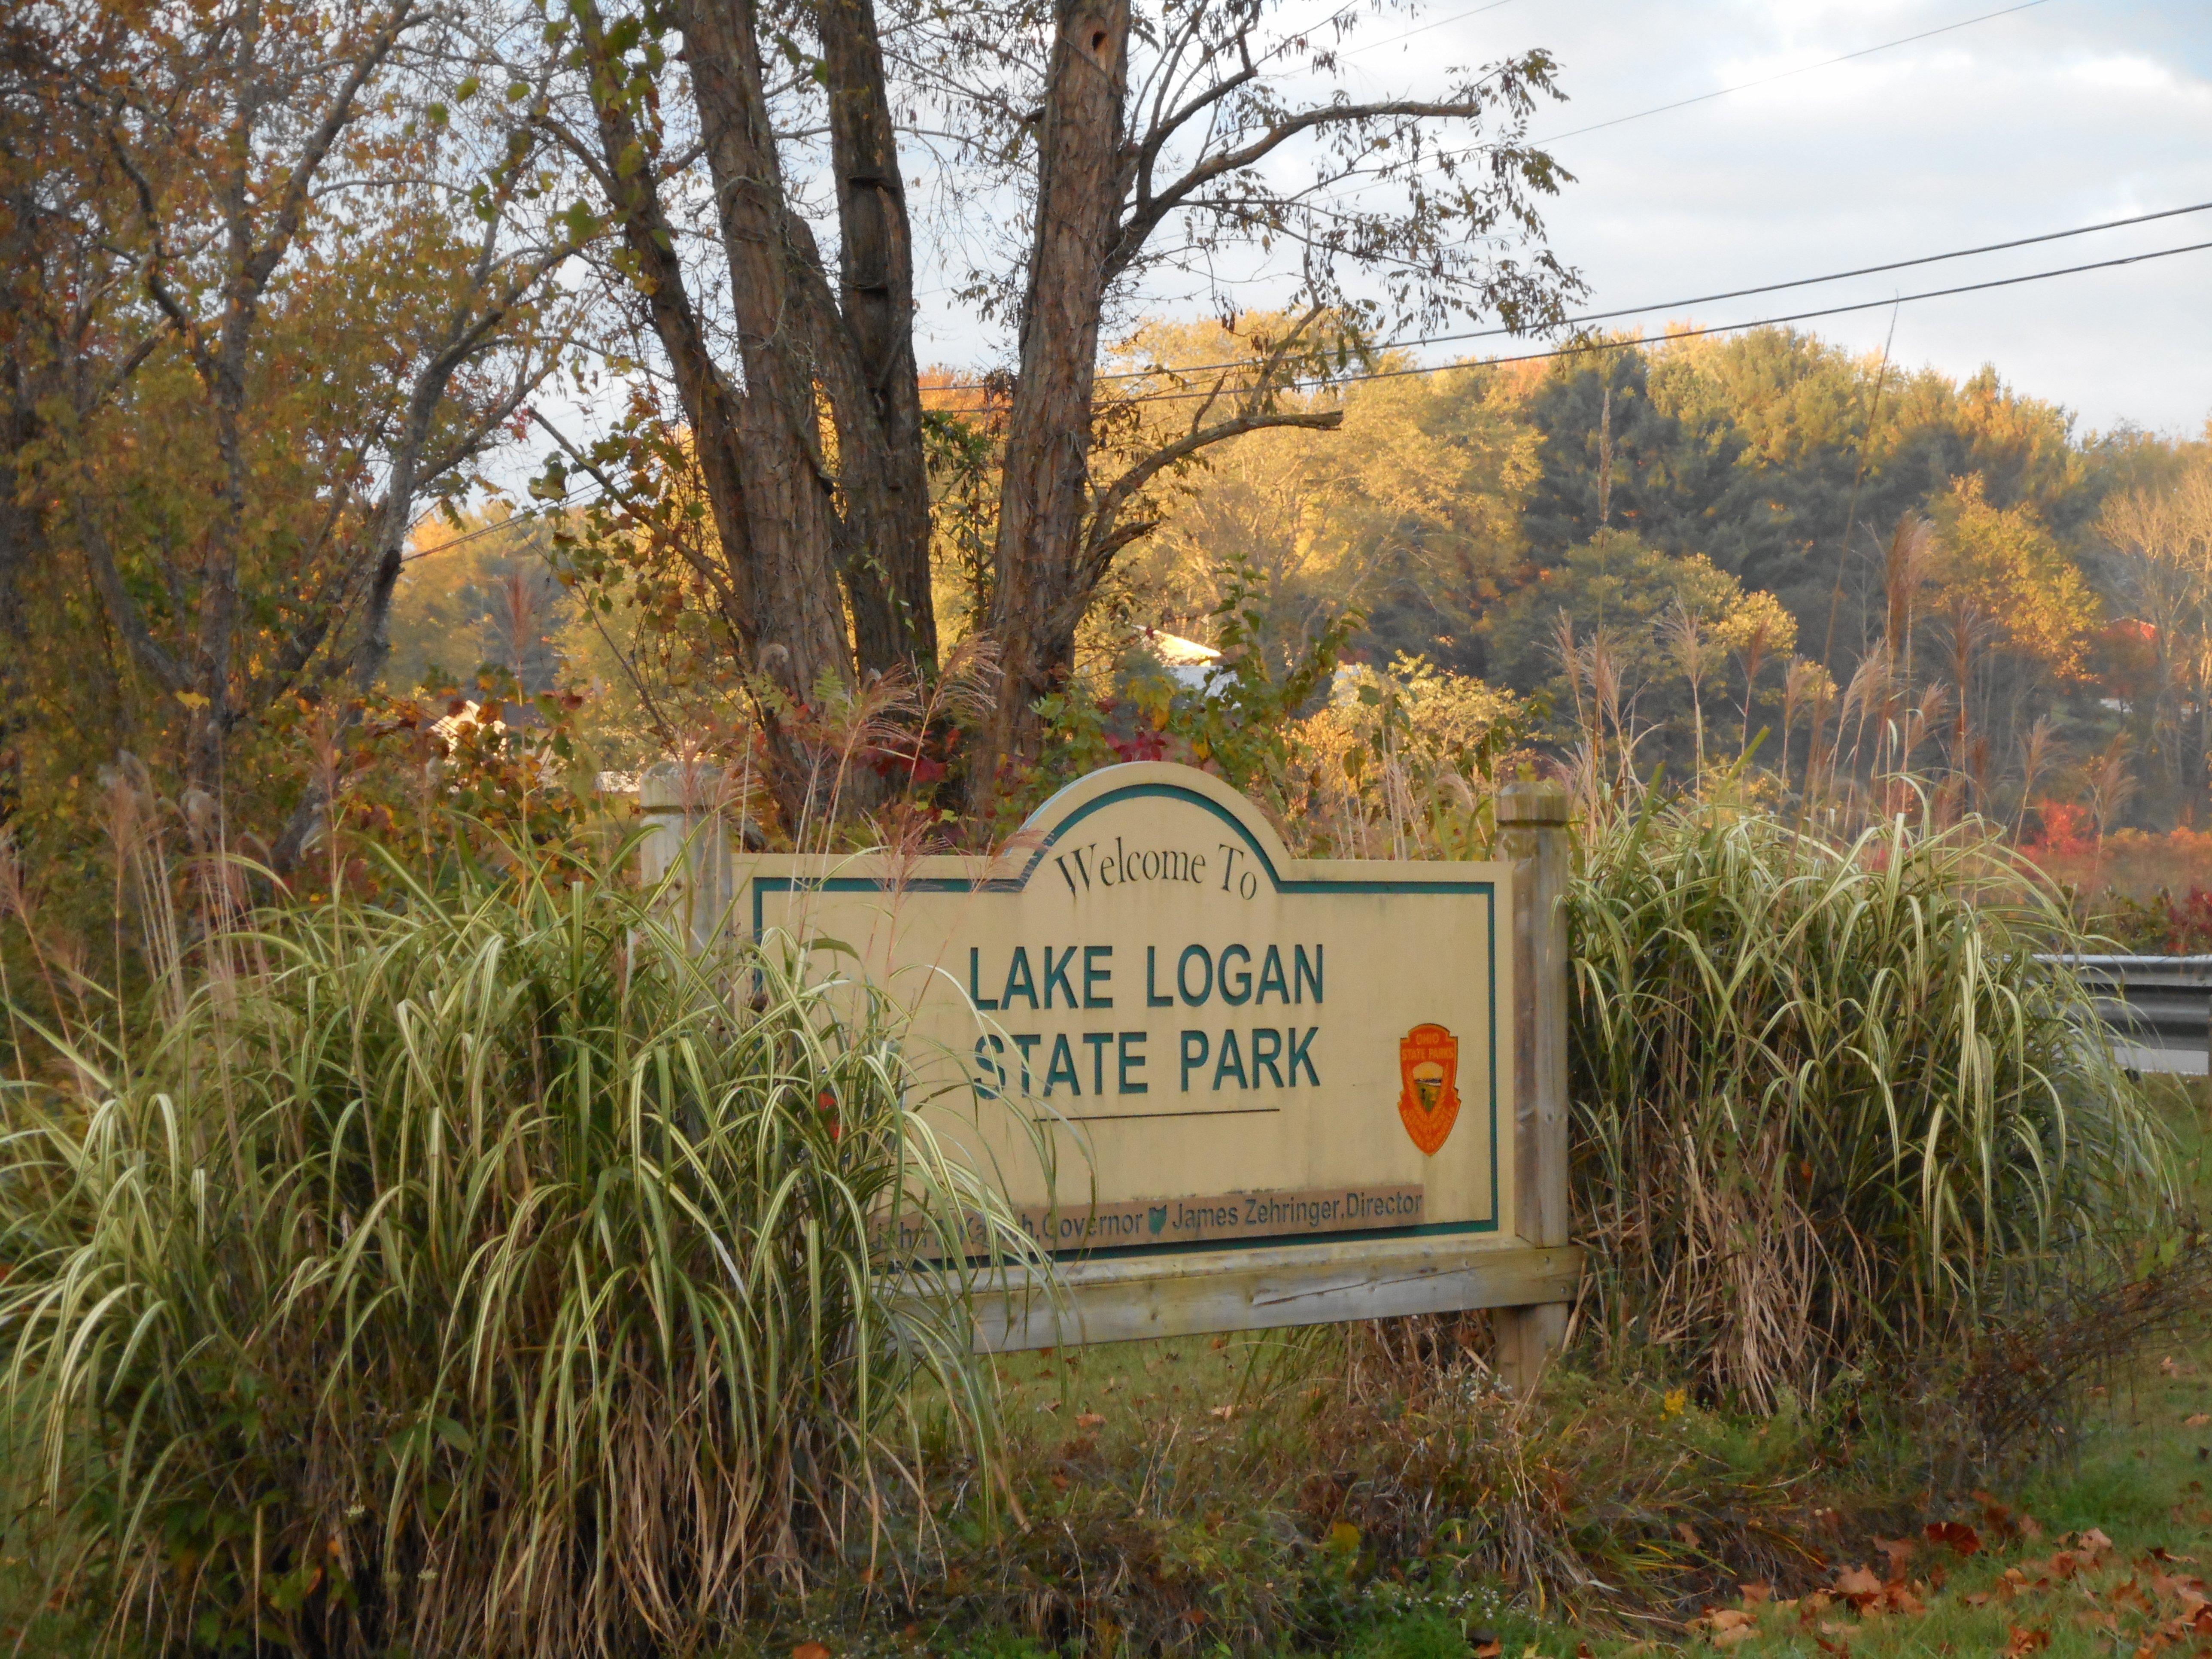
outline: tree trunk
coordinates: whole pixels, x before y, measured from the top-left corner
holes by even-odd
[[[1063,680],[1072,661],[1075,628],[1091,579],[1084,558],[1091,409],[1106,260],[1115,231],[1125,185],[1122,133],[1130,12],[1127,0],[1059,0],[1040,140],[1035,234],[1021,325],[1019,374],[1008,420],[990,628],[1001,653],[998,703],[969,777],[970,805],[981,811],[994,798],[1004,764],[1035,757],[1041,735],[1034,703]]]
[[[697,100],[728,267],[745,392],[738,406],[738,464],[743,478],[759,640],[757,667],[804,702],[824,678],[849,683],[853,660],[842,610],[834,482],[823,456],[817,379],[799,248],[794,246],[763,88],[751,7],[743,0],[690,0],[678,13]]]
[[[829,118],[842,233],[840,343],[848,345],[855,384],[851,393],[833,386],[844,488],[853,526],[851,562],[868,568],[884,592],[887,609],[880,639],[856,603],[856,642],[862,671],[912,664],[933,669],[937,650],[929,557],[931,516],[919,386],[913,343],[913,241],[881,50],[872,4],[866,0],[823,0],[819,16],[829,83]]]

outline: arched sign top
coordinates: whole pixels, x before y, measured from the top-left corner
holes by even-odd
[[[1066,857],[1085,823],[1121,802],[1150,801],[1168,808],[1179,805],[1194,809],[1236,832],[1263,877],[1279,890],[1295,862],[1273,825],[1249,799],[1212,775],[1188,766],[1163,762],[1135,762],[1103,768],[1066,784],[1035,810],[1010,843],[1008,852],[1022,861],[1019,879],[1025,885],[1055,855]]]

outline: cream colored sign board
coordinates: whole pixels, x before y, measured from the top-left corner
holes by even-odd
[[[1133,763],[1087,775],[1048,801],[997,859],[845,860],[738,855],[731,870],[740,925],[847,947],[859,961],[817,952],[817,971],[860,969],[915,1012],[914,1054],[945,1132],[992,1163],[1026,1227],[1056,1254],[1091,1257],[1173,1254],[1207,1247],[1512,1235],[1511,916],[1505,867],[1497,864],[1297,860],[1251,804],[1208,775],[1177,765]]]

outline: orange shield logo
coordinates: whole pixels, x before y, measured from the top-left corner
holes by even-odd
[[[1461,1104],[1455,1085],[1458,1043],[1455,1036],[1441,1025],[1425,1024],[1415,1026],[1399,1043],[1402,1087],[1398,1104],[1400,1116],[1410,1138],[1425,1156],[1433,1156],[1445,1142],[1455,1125]]]

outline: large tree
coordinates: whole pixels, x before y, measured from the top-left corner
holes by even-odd
[[[1340,88],[1353,8],[1313,26],[1256,0],[1057,0],[1048,13],[1012,0],[936,10],[880,0],[671,0],[620,9],[610,0],[573,0],[552,34],[574,76],[548,121],[594,176],[711,513],[712,532],[683,543],[739,664],[755,679],[790,805],[800,778],[775,713],[824,684],[935,662],[924,428],[915,372],[917,271],[942,269],[986,317],[1012,323],[1013,362],[1001,377],[1000,480],[986,623],[999,678],[994,711],[970,760],[970,804],[988,803],[1005,765],[1036,753],[1036,702],[1068,673],[1079,623],[1118,552],[1152,526],[1146,491],[1166,472],[1222,441],[1267,427],[1334,425],[1340,414],[1285,403],[1285,384],[1344,365],[1346,339],[1482,314],[1529,326],[1553,321],[1572,280],[1544,248],[1534,203],[1560,175],[1522,137],[1534,102],[1552,91],[1553,62],[1540,52],[1457,74],[1433,96],[1354,100]],[[1097,476],[1096,429],[1118,400],[1096,380],[1102,333],[1139,297],[1159,298],[1177,271],[1216,309],[1233,312],[1245,283],[1304,321],[1247,349],[1244,366],[1147,392],[1181,416],[1174,430]],[[946,235],[932,244],[908,185],[926,172]]]
[[[11,11],[3,33],[7,287],[0,301],[9,396],[0,447],[0,626],[22,630],[34,592],[46,606],[44,672],[66,687],[71,647],[113,643],[112,744],[142,744],[204,803],[195,821],[220,823],[232,787],[232,747],[287,698],[366,691],[388,653],[386,619],[408,532],[425,501],[467,491],[476,466],[559,354],[565,299],[547,285],[576,244],[528,202],[541,188],[527,107],[480,100],[466,118],[447,105],[477,90],[471,62],[495,46],[465,15],[419,0],[336,0],[273,9],[246,0],[153,10],[73,1]],[[19,713],[29,694],[20,674],[4,689]],[[313,812],[297,817],[285,845],[295,848]]]

